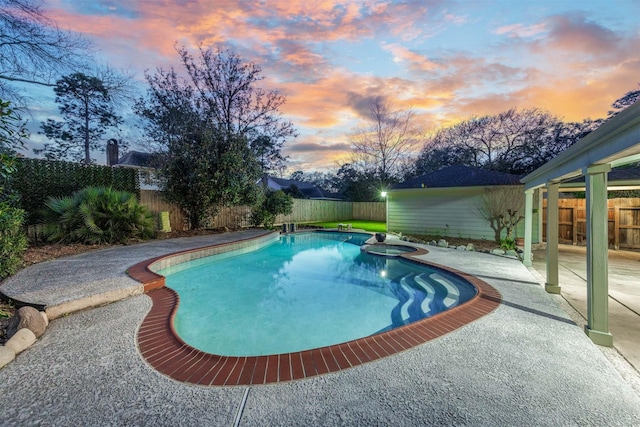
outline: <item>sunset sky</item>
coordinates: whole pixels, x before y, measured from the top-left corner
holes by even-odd
[[[605,117],[611,103],[625,93],[638,88],[640,80],[640,0],[437,1],[305,1],[283,0],[242,1],[220,0],[46,0],[45,10],[60,26],[86,36],[96,44],[98,60],[113,67],[131,70],[142,83],[144,70],[180,65],[173,45],[226,47],[263,67],[264,87],[281,91],[288,99],[282,111],[301,134],[286,143],[284,153],[290,157],[290,171],[301,169],[306,171],[331,169],[349,156],[348,132],[357,125],[370,99],[382,95],[402,108],[413,108],[425,129],[434,129],[474,115],[494,114],[513,107],[546,109],[568,121]],[[38,122],[56,113],[52,89],[35,112],[34,119]],[[34,142],[41,141],[42,136],[34,136]],[[129,137],[137,139],[133,131]]]

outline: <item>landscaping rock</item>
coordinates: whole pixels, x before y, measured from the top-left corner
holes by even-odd
[[[506,250],[506,255],[516,257],[518,257],[518,254],[516,250],[508,250],[507,252]]]
[[[466,251],[475,251],[475,247],[473,243],[468,243],[466,247]]]
[[[45,322],[45,323],[46,328],[49,324],[49,320],[47,314],[43,311],[41,311],[39,312]]]
[[[6,365],[15,359],[15,352],[11,349],[4,346],[0,346],[0,368],[4,367]]]
[[[494,249],[489,253],[496,255],[505,255],[506,252],[504,250],[500,249]]]
[[[447,247],[449,246],[447,241],[443,239],[440,239],[437,244],[438,248],[439,247],[449,248]]]
[[[466,246],[462,245],[460,245],[455,248],[458,250],[466,251],[464,250],[466,250]]]
[[[428,244],[432,246],[437,246],[437,242],[435,240],[431,240]]]
[[[36,337],[34,333],[30,330],[26,328],[19,329],[6,343],[5,347],[13,351],[16,355],[20,353],[32,345],[36,341]]]
[[[47,325],[43,317],[38,310],[32,307],[26,306],[20,308],[11,319],[7,328],[7,337],[10,338],[19,330],[25,328],[29,329],[35,334],[36,338],[40,337],[46,329]]]

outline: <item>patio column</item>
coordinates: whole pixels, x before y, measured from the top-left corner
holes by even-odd
[[[558,200],[559,189],[560,183],[556,182],[549,182],[547,185],[547,210],[546,239],[547,243],[546,248],[546,279],[545,290],[549,293],[559,294],[561,290],[559,285],[558,266]]]
[[[609,347],[613,346],[613,338],[608,329],[608,218],[607,195],[607,173],[612,169],[608,163],[603,165],[593,165],[586,168],[582,171],[586,176],[586,200],[587,210],[586,214],[587,256],[587,324],[584,331],[594,343]]]
[[[523,264],[528,267],[532,266],[531,252],[532,240],[532,227],[533,205],[533,196],[534,190],[530,189],[525,191],[525,211],[524,234],[524,245]]]
[[[542,244],[543,240],[543,226],[544,218],[543,205],[544,195],[542,189],[539,189],[536,191],[537,195],[537,207],[538,205],[537,213],[538,217],[537,238],[537,242]]]

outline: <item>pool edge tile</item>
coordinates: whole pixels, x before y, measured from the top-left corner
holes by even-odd
[[[299,352],[273,355],[242,357],[222,356],[206,353],[191,347],[180,339],[173,328],[173,321],[179,302],[178,293],[164,286],[164,277],[148,269],[151,264],[163,262],[174,255],[198,259],[201,249],[219,253],[226,246],[245,247],[252,240],[261,240],[273,233],[266,233],[260,236],[152,258],[127,269],[127,274],[142,282],[146,293],[152,299],[152,307],[143,320],[135,337],[140,355],[148,364],[161,373],[177,381],[199,385],[222,386],[257,385],[293,381],[336,372],[396,354],[443,336],[479,319],[496,309],[502,303],[502,295],[493,287],[479,278],[464,272],[407,256],[401,257],[457,274],[472,284],[477,290],[476,296],[465,303],[436,315],[399,328],[340,344]]]

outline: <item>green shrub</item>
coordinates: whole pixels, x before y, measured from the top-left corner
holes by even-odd
[[[274,222],[277,215],[281,214],[286,215],[291,213],[293,208],[293,198],[282,191],[281,189],[277,191],[267,191],[261,204],[254,208],[251,215],[250,221],[252,225],[257,226],[262,224],[267,228],[273,228]]]
[[[100,165],[87,165],[62,161],[25,158],[20,158],[16,160],[13,182],[14,189],[20,196],[20,207],[26,211],[26,220],[28,224],[34,224],[39,222],[38,214],[49,197],[69,197],[75,192],[87,187],[108,187],[118,190],[139,194],[139,178],[137,170],[128,168],[116,168]]]
[[[504,250],[515,250],[517,246],[516,244],[516,240],[514,238],[506,237],[507,238],[502,238],[500,241],[500,248]]]
[[[74,193],[71,197],[50,197],[46,204],[47,209],[44,213],[45,221],[47,225],[45,233],[50,241],[57,241],[63,243],[77,242],[90,244],[99,243],[125,243],[130,239],[145,239],[153,236],[155,222],[151,213],[145,206],[139,204],[135,195],[127,192],[115,190],[109,187],[89,187]]]
[[[7,202],[0,202],[0,281],[12,274],[14,274],[22,262],[22,257],[27,247],[27,240],[22,227],[24,219],[24,211],[20,209],[13,207]]]

